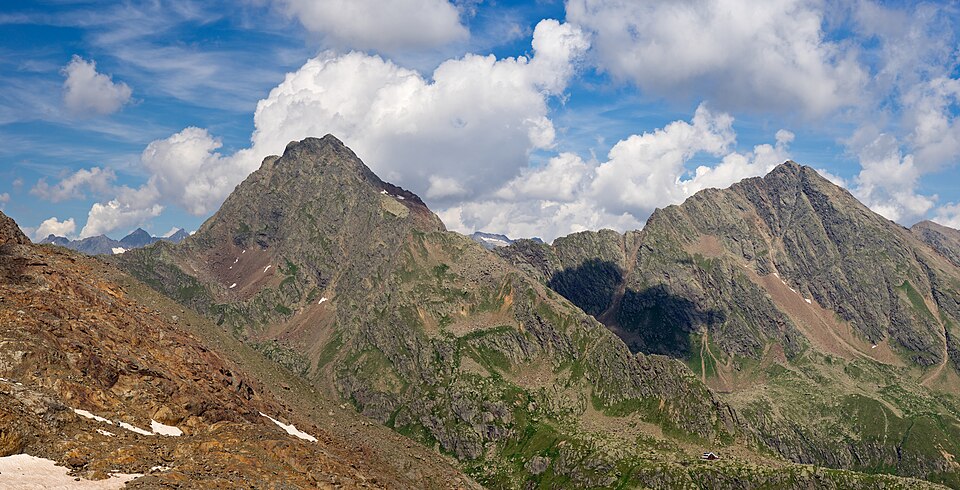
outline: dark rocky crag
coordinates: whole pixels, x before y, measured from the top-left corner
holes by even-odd
[[[380,180],[335,137],[290,143],[281,157],[270,157],[244,181],[197,233],[178,245],[160,243],[110,259],[160,291],[218,321],[220,325],[309,382],[395,430],[457,457],[468,472],[490,487],[514,488],[539,485],[572,487],[706,485],[718,488],[748,488],[761,485],[802,486],[820,482],[824,486],[903,485],[899,480],[774,463],[778,471],[737,459],[709,467],[686,464],[691,456],[683,447],[703,448],[736,444],[743,424],[683,363],[658,355],[634,354],[602,325],[525,272],[508,264],[465,236],[449,232],[416,195]],[[637,427],[656,427],[654,438]]]

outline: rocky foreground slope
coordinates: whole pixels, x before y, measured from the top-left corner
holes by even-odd
[[[756,441],[791,460],[867,471],[914,475],[960,487],[960,471],[954,455],[960,454],[960,376],[960,268],[954,263],[958,232],[930,224],[919,224],[912,232],[876,214],[810,168],[787,162],[762,178],[748,179],[724,190],[703,190],[680,205],[656,211],[642,230],[621,234],[608,230],[580,233],[557,239],[551,246],[524,240],[495,251],[533,275],[615,331],[634,352],[664,354],[684,361],[733,408]]]
[[[0,468],[0,488],[19,488],[31,481],[50,488],[90,488],[99,481],[103,488],[117,488],[125,482],[135,488],[419,488],[467,488],[474,484],[428,452],[376,428],[331,404],[319,415],[298,405],[323,406],[293,380],[286,380],[276,365],[264,370],[253,356],[218,336],[203,319],[158,295],[102,261],[57,247],[32,245],[13,221],[0,212]],[[73,473],[64,481],[38,479],[36,461],[23,455],[57,462]],[[27,468],[22,475],[15,471],[18,465]],[[243,368],[231,356],[247,364]]]
[[[623,342],[592,317],[530,275],[460,234],[450,233],[417,196],[380,180],[335,137],[290,143],[281,157],[270,157],[236,189],[214,216],[180,246],[162,243],[110,259],[179,303],[197,310],[329,396],[342,399],[365,416],[460,460],[461,466],[484,485],[495,488],[618,487],[668,487],[757,488],[762,486],[848,488],[907,487],[919,482],[793,464],[759,451],[751,428],[683,363],[665,356],[631,353]],[[700,452],[722,448],[726,457],[718,462],[699,462]]]

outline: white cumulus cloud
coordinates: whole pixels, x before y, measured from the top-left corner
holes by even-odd
[[[156,189],[149,184],[137,189],[126,187],[120,188],[119,195],[114,199],[104,203],[94,203],[89,212],[86,223],[80,233],[80,239],[107,233],[120,228],[128,228],[141,225],[148,219],[158,216],[163,210],[163,206],[158,203],[158,197]]]
[[[934,218],[931,220],[942,225],[956,229],[960,229],[960,203],[950,203],[941,206],[937,209]]]
[[[57,236],[68,237],[72,235],[76,229],[76,223],[72,217],[61,222],[57,217],[51,217],[41,223],[33,233],[34,240],[41,240],[52,234]]]
[[[110,192],[112,184],[116,177],[115,173],[110,169],[103,169],[99,167],[92,167],[88,169],[81,169],[65,177],[55,184],[51,185],[44,179],[39,180],[30,192],[38,197],[55,203],[70,199],[80,199],[86,196],[85,190],[89,190],[98,194],[102,194]]]
[[[67,77],[63,85],[63,91],[64,102],[68,110],[75,114],[82,115],[103,115],[115,112],[130,100],[133,90],[126,84],[122,82],[113,82],[110,76],[96,71],[96,65],[94,61],[88,61],[75,54],[71,60],[62,70],[62,74]]]
[[[860,130],[847,144],[856,148],[862,171],[854,179],[853,194],[875,212],[891,220],[909,225],[925,216],[935,205],[936,196],[925,196],[917,192],[918,181],[922,171],[916,166],[913,154],[903,154],[896,138],[886,133],[875,133],[869,129]]]
[[[814,117],[857,102],[867,77],[856,59],[856,53],[840,44],[828,41],[823,31],[824,15],[821,2],[802,0],[773,0],[761,2],[746,0],[667,0],[641,1],[607,0],[568,0],[567,21],[579,25],[592,34],[595,64],[616,78],[633,82],[649,95],[671,98],[689,96],[707,99],[725,109],[737,109],[799,111]]]
[[[382,52],[394,52],[399,50],[438,47],[452,42],[466,39],[470,33],[460,20],[460,13],[456,6],[445,0],[393,0],[384,2],[379,0],[276,0],[280,9],[290,16],[296,17],[306,29],[319,35],[326,44],[348,49],[371,50]]]
[[[152,175],[147,186],[154,188],[158,199],[177,204],[194,215],[203,215],[215,209],[243,178],[258,167],[259,162],[244,158],[225,158],[216,151],[221,145],[220,141],[209,134],[205,129],[189,127],[167,138],[151,142],[141,155],[141,163]]]
[[[189,127],[169,137],[149,143],[140,160],[150,176],[137,201],[119,199],[94,205],[82,235],[99,234],[155,214],[158,208],[172,203],[198,216],[214,211],[230,192],[270,154],[280,154],[290,141],[334,133],[384,179],[409,188],[439,205],[448,204],[496,190],[526,168],[532,151],[551,148],[556,134],[549,116],[548,99],[562,95],[579,59],[590,45],[579,28],[553,20],[543,20],[534,29],[532,57],[500,58],[470,54],[441,63],[429,78],[377,56],[356,52],[344,54],[326,52],[306,62],[298,71],[291,73],[256,106],[251,147],[226,156],[218,152],[220,141],[204,129]]]

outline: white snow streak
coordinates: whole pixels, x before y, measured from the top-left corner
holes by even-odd
[[[160,435],[178,437],[183,435],[183,432],[179,428],[174,426],[166,425],[155,420],[151,420],[151,430],[156,434]]]
[[[266,273],[272,266],[273,265],[270,265],[266,266],[263,272]]]
[[[111,249],[113,255],[114,254],[121,254],[125,252],[127,250],[122,247],[115,247]]]
[[[261,415],[269,419],[289,434],[299,438],[305,440],[312,442],[316,442],[318,440],[316,438],[306,433],[299,430],[292,424],[287,425],[261,412],[260,411],[260,415]]]
[[[95,415],[88,411],[80,409],[73,409],[74,413],[83,417],[107,424],[113,425],[113,422],[106,418]]]
[[[323,297],[319,300],[318,304],[322,304],[323,302],[328,301],[328,299],[327,297]]]
[[[229,288],[230,289],[232,289],[236,287],[237,285],[237,283],[233,283]]]
[[[119,426],[127,430],[138,434],[150,436],[154,435],[153,433],[124,422],[118,422]]]

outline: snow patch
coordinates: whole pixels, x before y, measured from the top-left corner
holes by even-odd
[[[106,418],[95,415],[88,411],[80,409],[72,409],[74,413],[83,417],[100,422],[108,424],[113,425],[113,422]]]
[[[398,196],[400,195],[394,197],[398,198],[397,199],[401,200],[405,200],[406,199],[402,196]]]
[[[150,436],[154,435],[153,433],[124,422],[118,422],[119,426],[127,430],[141,435],[145,435]]]
[[[122,247],[115,247],[111,249],[113,255],[114,254],[121,254],[127,251]]]
[[[805,298],[804,297],[804,301],[809,304],[813,304],[812,303],[811,299]]]
[[[389,193],[385,190],[381,190],[381,194],[389,195]]]
[[[266,266],[263,272],[266,273],[272,266],[273,265],[270,265]]]
[[[156,434],[166,436],[178,437],[183,435],[183,432],[179,428],[174,426],[166,425],[155,420],[151,420],[151,430]]]
[[[319,300],[318,304],[322,304],[323,302],[328,301],[328,299],[327,297],[323,297]]]
[[[237,285],[237,283],[233,283],[230,287],[229,285],[229,289],[232,289],[236,287]]]
[[[171,469],[171,467],[160,465],[156,466],[155,466],[150,469],[150,472],[160,472],[167,471]]]
[[[299,430],[292,424],[287,425],[261,412],[260,411],[260,415],[261,415],[269,419],[289,434],[299,438],[305,440],[312,442],[316,442],[318,440],[316,438],[306,433]]]
[[[237,264],[239,260],[239,257],[238,257],[236,258],[235,259],[235,260],[233,264]]]
[[[877,346],[878,345],[874,344],[870,347],[873,349],[877,348]]]
[[[242,250],[241,254],[245,254],[246,250]]]
[[[95,430],[102,435],[110,437],[115,437],[115,434],[112,433],[108,431],[98,428]]]
[[[124,487],[126,483],[144,475],[132,474],[112,473],[107,479],[97,481],[80,479],[68,474],[69,469],[63,466],[57,466],[55,461],[23,454],[0,457],[0,487],[4,488],[29,489],[46,489],[53,488],[71,490],[83,490],[87,489],[104,490],[118,489]]]

